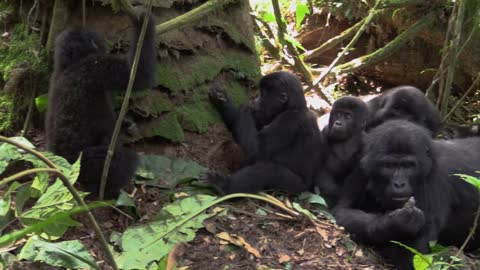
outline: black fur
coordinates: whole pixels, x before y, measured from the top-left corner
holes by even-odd
[[[417,88],[410,86],[398,86],[384,92],[380,95],[367,102],[369,110],[369,120],[367,126],[367,130],[375,127],[390,119],[405,119],[425,127],[433,134],[437,134],[441,126],[441,120],[440,113],[432,102],[426,98],[423,92]]]
[[[112,102],[111,92],[115,90],[125,90],[127,86],[132,62],[136,49],[136,45],[143,21],[143,15],[138,18],[132,17],[134,29],[130,45],[128,60],[107,54],[104,40],[96,32],[81,28],[68,29],[59,34],[55,43],[54,68],[50,83],[49,98],[49,104],[46,120],[46,137],[48,150],[65,158],[72,163],[76,160],[81,152],[95,151],[90,147],[99,147],[108,145],[113,132],[116,116]],[[154,38],[154,20],[150,19],[142,49],[133,89],[140,90],[152,87],[154,83],[156,56],[156,48]],[[115,164],[111,166],[121,170],[128,167],[136,162],[136,157],[128,159],[134,155],[128,154],[126,156],[117,158],[123,164]],[[122,179],[115,179],[111,176],[109,182],[121,184],[129,182]],[[133,174],[125,170],[124,174],[112,172],[125,178],[130,178]],[[93,164],[85,159],[88,155],[81,159],[88,164]],[[83,164],[81,170],[87,170]],[[114,156],[125,152],[121,151]],[[113,188],[113,183],[108,185]]]
[[[454,174],[477,175],[476,171],[480,168],[480,140],[476,138],[456,139],[448,141],[432,139],[429,131],[411,122],[403,120],[390,120],[367,133],[363,156],[359,165],[347,179],[338,204],[333,211],[338,224],[342,226],[357,239],[373,245],[399,269],[412,269],[412,253],[389,241],[396,240],[423,253],[429,253],[429,242],[437,240],[440,244],[460,246],[467,237],[479,204],[478,190]],[[469,242],[467,250],[480,248],[480,238],[476,237]],[[475,236],[480,232],[478,226]]]
[[[333,207],[342,188],[344,179],[358,163],[363,145],[363,138],[368,118],[368,109],[366,104],[359,98],[349,96],[338,99],[333,105],[330,113],[329,124],[322,132],[323,137],[326,139],[327,154],[323,156],[324,160],[315,178],[316,184],[321,194],[326,200],[329,206]]]
[[[287,72],[276,72],[263,77],[260,83],[261,95],[253,107],[236,108],[222,89],[215,88],[211,90],[210,95],[211,100],[223,118],[224,122],[236,141],[246,154],[250,165],[245,167],[229,176],[222,176],[214,174],[208,175],[208,180],[222,193],[248,192],[252,193],[260,191],[274,189],[297,193],[311,188],[316,155],[320,152],[318,148],[321,144],[320,135],[314,116],[307,108],[301,83],[296,76]]]

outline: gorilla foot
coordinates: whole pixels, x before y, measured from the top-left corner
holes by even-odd
[[[223,176],[215,173],[208,172],[201,176],[202,181],[203,180],[204,180],[212,186],[216,191],[219,195],[223,196],[227,194],[225,191],[227,181],[226,177]]]

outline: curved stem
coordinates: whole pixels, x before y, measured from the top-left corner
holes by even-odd
[[[59,170],[51,168],[34,168],[36,169],[31,169],[23,171],[19,173],[17,173],[0,181],[0,186],[4,185],[8,183],[26,176],[32,174],[40,173],[44,172],[61,173]]]
[[[149,243],[145,244],[144,246],[138,248],[141,250],[153,244],[157,241],[164,238],[169,234],[189,221],[202,213],[207,209],[217,204],[230,199],[239,198],[251,198],[264,201],[270,203],[295,216],[299,215],[298,213],[286,207],[282,204],[275,200],[259,195],[243,193],[235,193],[225,196],[221,197],[205,205],[196,211],[187,216],[175,226],[171,229],[165,232],[154,239]]]
[[[2,141],[15,146],[35,156],[39,159],[43,161],[48,167],[53,168],[59,170],[59,167],[57,166],[42,154],[39,152],[31,148],[25,146],[13,140],[0,135],[0,141]]]
[[[62,182],[72,195],[78,204],[79,205],[87,210],[86,212],[90,223],[94,230],[97,237],[98,238],[107,257],[110,261],[112,267],[116,270],[118,270],[114,257],[110,250],[107,242],[101,230],[92,213],[84,201],[81,197],[78,192],[69,181],[68,177],[65,176],[55,164],[39,152],[3,136],[0,136],[0,141],[2,141],[13,145],[35,156],[41,160],[46,164],[52,169],[55,169],[54,174],[55,172]]]

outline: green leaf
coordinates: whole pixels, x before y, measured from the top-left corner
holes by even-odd
[[[9,210],[10,212],[11,200],[11,193],[19,187],[21,186],[21,184],[17,182],[13,182],[9,187],[7,191],[4,195],[3,198],[0,198],[0,217],[6,216],[8,212]]]
[[[48,227],[54,226],[58,223],[66,223],[65,219],[71,220],[71,215],[78,214],[86,211],[87,208],[81,207],[77,207],[70,210],[62,212],[57,213],[47,219],[28,226],[23,229],[11,232],[11,233],[1,236],[0,237],[0,247],[6,246],[24,237],[29,234],[34,233],[40,233]],[[106,206],[105,202],[97,202],[87,205],[88,209],[92,209]]]
[[[318,218],[312,213],[308,210],[304,208],[299,204],[297,202],[293,202],[292,205],[294,209],[302,213],[306,216],[314,220],[318,221]]]
[[[16,256],[8,252],[3,252],[1,253],[0,254],[0,269],[7,269],[13,262],[17,261],[17,260]]]
[[[296,29],[299,29],[304,19],[307,14],[310,14],[310,11],[307,5],[303,3],[298,2],[296,6]]]
[[[455,174],[460,177],[465,181],[473,185],[474,186],[480,191],[480,179],[476,177],[471,176],[462,174]]]
[[[195,236],[196,231],[203,226],[203,221],[210,216],[202,210],[214,201],[217,197],[205,195],[199,195],[182,199],[164,207],[154,221],[142,226],[127,229],[123,235],[121,248],[124,252],[116,255],[119,268],[127,270],[132,269],[146,269],[150,263],[160,261],[160,259],[168,254],[173,246],[177,243],[191,241]]]
[[[15,195],[15,216],[17,217],[21,216],[23,212],[23,208],[25,204],[30,197],[30,185],[32,184],[23,184],[17,191]]]
[[[76,240],[53,243],[41,240],[37,236],[33,236],[26,242],[19,255],[19,259],[23,259],[31,261],[40,261],[53,266],[77,269],[81,268],[96,269],[100,269],[96,264],[95,260],[89,252],[85,248],[79,240]]]
[[[39,112],[45,112],[47,110],[48,104],[48,94],[43,94],[45,95],[41,95],[35,98],[35,104]]]
[[[270,23],[274,23],[276,22],[275,17],[275,15],[273,13],[269,12],[263,12],[260,14],[260,18],[265,22]]]
[[[390,241],[393,243],[403,247],[408,250],[414,254],[413,262],[414,268],[416,270],[424,270],[429,268],[432,267],[433,260],[433,256],[431,255],[425,255],[421,253],[415,249],[399,242],[397,241]]]
[[[140,165],[137,171],[138,176],[148,179],[145,183],[149,185],[156,185],[159,180],[163,180],[161,184],[173,187],[180,183],[187,182],[193,179],[198,179],[202,173],[207,170],[194,161],[181,159],[173,160],[163,156],[155,155],[146,155],[142,157]]]
[[[40,221],[46,220],[59,212],[69,211],[69,210],[73,209],[76,204],[72,194],[68,190],[58,178],[55,183],[47,189],[45,193],[41,196],[33,207],[21,215],[20,220],[26,225],[32,225]],[[68,217],[47,227],[42,230],[49,238],[54,240],[59,238],[64,234],[68,227],[80,225],[79,223]],[[85,197],[86,193],[81,193],[81,197]]]
[[[304,51],[306,51],[306,49],[293,37],[287,34],[285,34],[284,37],[285,41],[289,42],[290,43],[296,47]]]
[[[316,204],[326,208],[327,207],[328,207],[326,202],[324,198],[321,196],[320,195],[308,192],[304,192],[299,195],[299,199],[304,200],[311,204]]]

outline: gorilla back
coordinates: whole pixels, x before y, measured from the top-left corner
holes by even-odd
[[[397,245],[389,243],[393,240],[399,241],[423,253],[429,253],[429,242],[437,239],[440,244],[460,246],[466,238],[473,223],[474,217],[479,205],[479,194],[475,187],[459,178],[456,174],[477,175],[476,171],[480,168],[480,140],[476,138],[455,139],[448,141],[432,139],[429,131],[413,123],[403,120],[391,120],[373,129],[367,136],[364,153],[359,166],[346,181],[340,201],[334,211],[338,224],[343,226],[359,240],[375,246],[400,269],[412,269],[412,253]],[[466,250],[480,247],[480,238],[471,239]]]
[[[97,153],[102,151],[110,142],[116,118],[112,101],[111,91],[116,90],[125,90],[128,83],[131,67],[143,21],[145,13],[137,18],[131,17],[134,27],[127,59],[113,56],[106,53],[105,41],[95,32],[81,28],[68,29],[59,34],[55,43],[54,71],[50,81],[49,102],[46,119],[46,137],[48,150],[67,159],[70,163],[74,162],[82,151],[86,154],[82,159],[80,182],[84,182],[89,187],[95,186],[91,179],[99,179],[101,173],[99,169],[105,158],[99,158]],[[135,80],[133,90],[139,90],[153,87],[156,61],[156,48],[154,40],[154,22],[153,17],[148,23]],[[112,170],[119,170],[109,174],[108,187],[112,196],[133,176],[137,162],[137,154],[126,149],[117,148],[112,163]],[[96,192],[93,188],[89,188],[89,192]]]
[[[307,108],[301,83],[296,76],[287,72],[275,72],[262,78],[260,82],[261,95],[254,106],[237,109],[222,89],[212,89],[209,97],[223,118],[224,122],[236,141],[249,158],[250,165],[245,167],[229,176],[210,174],[207,179],[222,193],[251,192],[274,189],[287,191],[295,193],[303,191],[311,187],[316,156],[320,151],[320,133],[313,114]]]
[[[102,145],[108,144],[114,128],[115,117],[110,91],[126,89],[130,72],[130,68],[136,48],[136,44],[142,23],[142,19],[131,18],[135,27],[131,42],[128,60],[107,54],[104,40],[97,33],[81,28],[64,30],[57,38],[55,45],[54,71],[50,82],[49,99],[49,105],[46,118],[47,149],[66,158],[70,162],[74,162],[82,150],[89,146]],[[145,89],[153,86],[156,55],[154,39],[154,23],[153,19],[149,22],[133,90]]]

